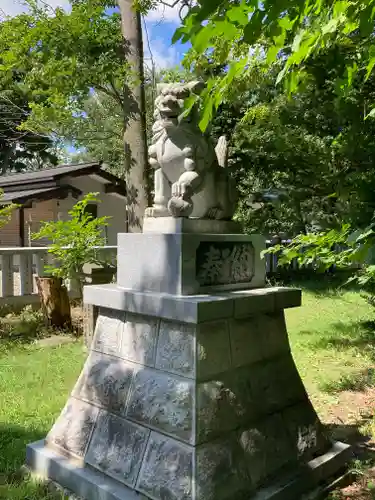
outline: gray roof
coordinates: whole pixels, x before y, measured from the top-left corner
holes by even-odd
[[[11,173],[0,176],[0,187],[4,187],[8,185],[13,185],[21,183],[32,183],[55,180],[63,176],[80,173],[84,174],[88,171],[96,170],[100,173],[101,169],[101,164],[97,162],[91,162],[89,163],[84,163],[68,165],[60,165],[56,167],[35,171],[19,173]]]
[[[124,197],[126,193],[126,186],[123,180],[104,169],[100,163],[95,162],[70,165],[62,165],[52,168],[30,172],[6,174],[0,177],[0,188],[4,193],[0,200],[0,204],[13,202],[24,203],[31,200],[43,199],[59,195],[65,195],[69,192],[74,192],[78,195],[77,189],[68,184],[64,184],[64,178],[90,175],[94,174],[101,177],[106,181],[105,183],[112,192],[116,192]]]

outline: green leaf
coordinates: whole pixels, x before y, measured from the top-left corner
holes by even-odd
[[[242,2],[241,4],[228,9],[227,13],[226,14],[228,19],[233,23],[237,23],[242,26],[245,26],[249,21],[249,14],[250,10],[246,5],[246,3]]]
[[[278,25],[284,30],[288,31],[292,30],[293,27],[297,19],[298,18],[293,19],[293,20],[287,15],[284,16],[278,20]]]
[[[195,50],[202,52],[206,50],[212,37],[219,34],[220,30],[214,25],[209,25],[201,28],[197,34],[192,37],[192,44]]]
[[[213,99],[210,95],[210,97],[205,103],[205,104],[202,117],[199,123],[199,126],[202,132],[203,132],[207,129],[208,125],[211,120],[213,112]]]
[[[329,22],[322,26],[321,30],[323,35],[325,35],[333,33],[337,30],[339,22],[338,19],[334,19],[336,18],[332,19]]]
[[[371,109],[369,113],[365,116],[365,120],[367,120],[369,118],[374,118],[375,116],[375,107]]]
[[[367,65],[366,70],[366,74],[365,81],[367,81],[370,76],[375,65],[375,56],[371,57]]]
[[[280,50],[280,47],[274,45],[269,48],[267,52],[267,64],[269,64],[275,61]]]
[[[350,86],[352,85],[354,76],[356,75],[358,70],[358,66],[356,62],[354,62],[352,66],[347,67],[348,82],[348,86]]]

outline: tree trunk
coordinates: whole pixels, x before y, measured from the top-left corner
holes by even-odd
[[[54,277],[36,277],[36,282],[39,296],[41,301],[41,305],[45,318],[46,326],[51,326],[61,328],[71,329],[72,325],[70,304],[67,289],[62,283],[62,279]]]
[[[146,124],[145,95],[144,83],[143,50],[141,18],[140,13],[133,10],[133,0],[118,0],[121,16],[122,31],[124,39],[124,55],[130,66],[132,72],[130,85],[125,81],[124,88],[124,122],[125,176],[127,188],[128,232],[142,232],[144,211],[148,205],[150,191],[148,185],[148,177],[147,173],[148,167]]]

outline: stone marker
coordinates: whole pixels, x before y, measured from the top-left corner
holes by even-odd
[[[198,130],[193,121],[177,121],[181,99],[198,88],[191,84],[163,87],[157,102],[154,144],[150,147],[151,163],[155,169],[155,203],[147,212],[143,234],[120,234],[118,244],[118,283],[114,285],[94,285],[85,288],[85,302],[98,308],[95,336],[85,366],[61,414],[44,441],[28,445],[26,461],[32,470],[59,483],[87,500],[243,500],[292,500],[345,465],[350,455],[349,446],[328,439],[309,400],[291,355],[283,309],[300,305],[300,290],[283,288],[265,288],[265,269],[259,255],[265,244],[263,237],[239,235],[236,225],[231,221],[233,194],[223,163],[225,152],[213,148]]]

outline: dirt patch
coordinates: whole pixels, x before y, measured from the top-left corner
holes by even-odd
[[[336,492],[332,499],[343,500],[355,499],[358,500],[375,500],[375,468],[371,468],[364,474],[359,476],[356,482]]]
[[[362,500],[375,500],[375,420],[374,416],[375,408],[375,388],[371,387],[361,392],[357,391],[344,391],[337,394],[336,403],[325,407],[324,413],[321,417],[333,439],[345,442],[352,445],[355,459],[350,468],[353,472],[351,484],[337,489],[328,497],[333,500],[347,500],[351,499]]]

